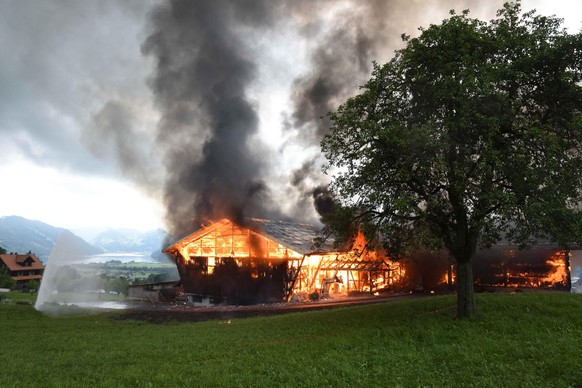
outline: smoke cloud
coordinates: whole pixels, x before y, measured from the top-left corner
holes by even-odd
[[[393,51],[403,46],[400,36],[426,24],[435,8],[454,8],[459,10],[476,5],[476,1],[440,1],[431,8],[422,2],[373,0],[367,1],[304,1],[282,2],[264,0],[196,2],[173,0],[154,9],[150,15],[149,36],[142,45],[142,53],[154,60],[155,70],[149,82],[161,115],[157,130],[156,144],[162,155],[166,175],[164,190],[167,223],[174,235],[189,232],[205,221],[226,217],[242,220],[245,215],[270,218],[315,219],[316,211],[321,215],[333,207],[333,199],[327,189],[327,179],[320,170],[324,162],[318,151],[321,139],[328,132],[330,124],[325,115],[350,96],[369,78],[373,59],[381,63],[392,56]],[[278,151],[285,153],[298,146],[305,151],[287,169],[286,191],[271,186],[273,150],[260,141],[260,104],[252,98],[253,87],[260,82],[261,49],[276,51],[268,44],[260,46],[256,37],[270,36],[290,27],[296,38],[305,42],[307,70],[291,82],[290,105],[281,108],[284,118],[280,124],[286,141]]]
[[[325,11],[334,13],[331,22],[322,18],[310,17],[299,18],[305,21],[300,27],[300,34],[306,39],[315,39],[316,43],[312,49],[310,57],[310,71],[294,81],[291,93],[292,105],[291,112],[286,120],[285,129],[292,133],[290,143],[302,142],[305,146],[319,147],[322,138],[328,133],[331,124],[326,114],[337,109],[341,103],[357,92],[358,88],[366,82],[372,70],[373,61],[382,63],[390,59],[394,51],[402,47],[402,34],[414,34],[417,26],[425,25],[435,11],[448,8],[460,10],[468,8],[478,12],[490,12],[492,16],[496,6],[492,1],[486,9],[476,1],[447,1],[431,2],[431,6],[423,2],[404,0],[387,1],[381,0],[367,0],[369,1],[341,3],[325,2],[326,7],[322,7],[320,2],[305,2],[297,11],[303,15],[321,14]],[[299,190],[306,192],[303,183],[307,179],[317,183],[317,187],[312,191],[306,191],[313,194],[313,204],[320,215],[330,209],[331,197],[325,186],[326,178],[321,171],[321,166],[326,162],[321,157],[293,171],[290,183]],[[336,9],[329,9],[330,4],[336,4]]]
[[[101,160],[115,160],[123,173],[151,194],[156,194],[158,186],[162,179],[156,159],[151,157],[147,150],[152,150],[152,145],[147,135],[138,126],[139,121],[131,106],[119,100],[111,100],[106,102],[100,111],[94,115],[90,123],[82,134],[81,139],[91,153]]]
[[[277,206],[270,202],[269,188],[262,179],[266,166],[262,159],[267,149],[256,137],[259,126],[257,108],[248,95],[248,88],[257,78],[257,65],[253,62],[251,42],[244,40],[248,29],[268,28],[273,19],[274,10],[270,1],[235,2],[229,1],[195,2],[176,0],[157,8],[152,14],[153,32],[142,46],[144,54],[155,57],[157,71],[150,81],[162,116],[158,129],[158,144],[163,151],[166,170],[165,201],[167,208],[167,221],[174,233],[183,233],[199,226],[201,222],[222,217],[240,218],[246,214],[267,217],[277,212]]]

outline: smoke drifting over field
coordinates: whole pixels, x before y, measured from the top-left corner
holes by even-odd
[[[164,200],[168,225],[173,233],[183,233],[196,228],[204,221],[225,217],[240,219],[245,216],[315,220],[318,212],[328,211],[332,204],[321,169],[323,161],[315,149],[329,128],[329,121],[323,117],[356,92],[369,76],[373,60],[386,61],[401,44],[401,32],[413,33],[418,25],[425,24],[432,10],[420,3],[405,1],[306,1],[283,2],[266,0],[198,2],[175,0],[155,8],[150,14],[149,35],[142,45],[142,53],[154,60],[155,70],[150,79],[150,86],[161,115],[156,134],[157,149],[161,151],[165,169]],[[254,86],[262,81],[260,71],[266,51],[275,51],[284,30],[293,30],[294,39],[305,41],[303,65],[307,70],[290,82],[289,105],[280,108],[284,118],[280,124],[285,141],[279,149],[283,154],[292,149],[311,149],[316,157],[299,155],[291,170],[274,179],[277,156],[272,148],[261,141],[260,102],[253,95]],[[471,2],[442,2],[438,7],[473,8]],[[275,43],[258,45],[258,41],[266,36]]]

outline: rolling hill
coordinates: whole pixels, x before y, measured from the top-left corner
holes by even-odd
[[[63,228],[55,227],[40,221],[32,220],[17,216],[4,216],[0,218],[0,247],[3,247],[7,252],[24,253],[31,252],[37,255],[41,260],[46,262],[54,246],[61,236],[66,233],[68,239],[78,252],[84,255],[91,255],[103,253],[103,250],[88,243],[80,237]]]

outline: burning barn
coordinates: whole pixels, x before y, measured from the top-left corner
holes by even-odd
[[[252,218],[247,218],[240,224],[224,219],[210,224],[178,241],[164,250],[176,263],[185,293],[195,296],[211,297],[215,300],[236,304],[288,301],[295,295],[317,296],[367,294],[393,290],[425,292],[454,289],[455,265],[447,253],[418,252],[396,262],[391,260],[381,251],[367,251],[365,240],[361,233],[347,249],[334,248],[328,245],[316,249],[314,242],[318,230],[314,225]],[[526,251],[507,245],[499,245],[477,253],[474,262],[475,286],[482,288],[501,287],[524,288],[569,289],[569,260],[563,251],[551,246],[538,246]]]
[[[318,249],[313,248],[317,230],[314,225],[250,218],[241,225],[225,219],[211,224],[169,246],[164,252],[171,255],[177,266],[185,293],[218,296],[230,303],[245,304],[290,300],[294,294],[349,294],[355,292],[375,292],[398,282],[402,274],[399,265],[374,252],[363,249],[364,244],[355,242],[349,250],[337,250],[329,246]]]

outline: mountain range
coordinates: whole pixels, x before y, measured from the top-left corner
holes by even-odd
[[[2,216],[0,220],[0,246],[9,252],[22,253],[33,252],[43,261],[46,261],[59,238],[66,238],[69,246],[74,246],[77,253],[88,256],[104,253],[149,253],[153,258],[162,259],[161,249],[167,237],[167,233],[161,229],[143,232],[127,229],[108,229],[89,242],[69,231],[63,228],[53,226],[40,221],[32,220],[17,216]]]
[[[96,246],[102,249],[106,252],[125,253],[133,253],[137,252],[144,253],[150,253],[152,257],[159,259],[163,256],[161,250],[168,236],[164,230],[158,229],[145,232],[141,232],[130,229],[108,229],[100,234],[91,241],[92,245]]]

